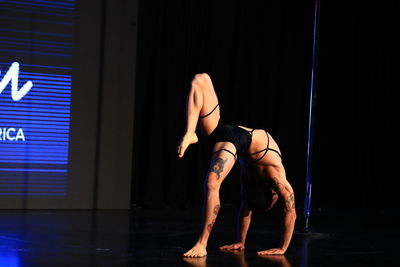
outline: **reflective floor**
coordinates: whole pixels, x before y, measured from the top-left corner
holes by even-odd
[[[299,218],[291,245],[285,256],[257,256],[256,251],[274,246],[279,240],[279,222],[276,218],[277,213],[254,215],[248,238],[245,252],[227,253],[218,250],[218,246],[235,242],[236,215],[233,207],[223,207],[214,228],[208,246],[208,256],[200,259],[184,259],[180,255],[193,245],[199,228],[199,211],[150,211],[139,209],[131,211],[28,211],[0,210],[0,266],[129,266],[285,266],[400,266],[400,228],[400,214],[330,213],[314,213],[310,220],[310,233],[300,231],[302,223]]]

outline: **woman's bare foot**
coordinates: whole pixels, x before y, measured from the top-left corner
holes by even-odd
[[[182,158],[187,148],[190,144],[193,144],[198,142],[198,138],[195,132],[192,133],[186,133],[183,137],[180,143],[177,148],[178,157],[181,158]]]
[[[183,254],[184,257],[203,257],[207,255],[206,247],[203,245],[199,243],[197,243],[192,249]]]

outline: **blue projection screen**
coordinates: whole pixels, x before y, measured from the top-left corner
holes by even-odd
[[[68,188],[68,158],[71,96],[72,68],[73,20],[75,5],[73,0],[42,1],[37,0],[0,0],[0,197],[50,197],[63,198],[67,196]]]

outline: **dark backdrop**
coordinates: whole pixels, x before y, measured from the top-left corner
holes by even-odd
[[[399,209],[398,190],[397,186],[399,158],[399,130],[399,103],[395,93],[399,88],[399,46],[398,5],[393,1],[341,1],[322,1],[321,10],[317,100],[316,105],[314,180],[314,205],[330,208],[344,208],[372,210],[388,210]]]
[[[209,148],[201,142],[188,148],[184,159],[178,160],[175,154],[175,148],[184,130],[185,100],[191,79],[195,73],[205,72],[210,74],[220,101],[222,119],[249,127],[265,128],[274,136],[281,148],[288,178],[294,187],[297,197],[297,206],[301,209],[304,197],[306,141],[311,62],[314,1],[230,1],[228,6],[225,1],[139,1],[137,72],[135,118],[132,204],[152,208],[178,207],[187,208],[202,206],[202,185],[209,161]],[[394,184],[398,145],[394,128],[397,123],[395,99],[393,95],[398,79],[395,74],[397,59],[395,9],[387,3],[375,1],[354,1],[350,3],[344,1],[321,1],[319,55],[317,73],[317,100],[315,108],[313,208],[390,210],[399,207]],[[221,200],[223,205],[238,203],[238,167],[236,165],[221,187]]]

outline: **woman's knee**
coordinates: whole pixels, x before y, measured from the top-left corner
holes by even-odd
[[[212,177],[214,176],[212,174],[208,174],[210,175],[207,178],[207,184],[206,182],[207,191],[210,193],[218,193],[220,188],[220,183],[216,177]]]
[[[211,80],[208,74],[204,73],[200,73],[195,75],[192,81],[192,85],[200,86],[207,85]]]

